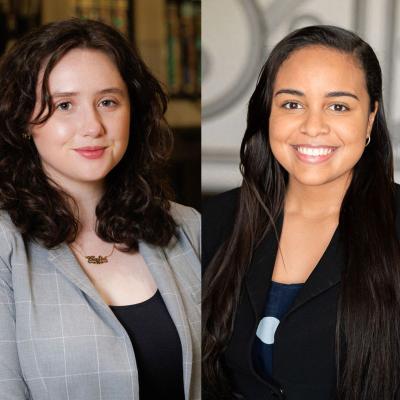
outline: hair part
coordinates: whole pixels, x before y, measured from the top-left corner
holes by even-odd
[[[395,207],[392,148],[385,118],[382,94],[382,78],[379,62],[371,47],[354,33],[334,26],[310,26],[292,32],[276,45],[260,73],[256,88],[249,103],[246,129],[241,147],[241,169],[243,180],[237,205],[233,230],[214,256],[206,270],[203,287],[203,378],[205,389],[212,398],[229,398],[229,383],[224,375],[223,354],[233,330],[234,317],[238,306],[240,290],[254,250],[268,232],[275,229],[275,222],[282,211],[288,179],[288,175],[273,156],[269,142],[269,119],[275,78],[282,63],[294,52],[308,46],[322,46],[352,55],[363,70],[370,101],[370,111],[374,111],[376,102],[379,106],[371,131],[371,142],[354,168],[352,179],[342,204],[339,219],[339,227],[346,255],[346,265],[341,285],[336,328],[337,396],[343,400],[392,400],[398,391],[400,380],[400,251],[395,224]]]
[[[54,247],[65,241],[73,242],[79,230],[79,220],[73,207],[74,200],[44,173],[40,157],[34,144],[24,138],[24,133],[29,132],[32,125],[44,124],[55,111],[49,87],[49,77],[56,64],[72,49],[87,49],[101,51],[113,61],[127,87],[131,105],[131,120],[129,144],[123,158],[105,179],[105,191],[96,208],[97,225],[96,232],[101,239],[119,244],[124,251],[138,250],[138,241],[143,240],[155,245],[166,245],[176,231],[176,225],[169,213],[170,201],[173,195],[166,176],[166,163],[172,151],[173,138],[164,118],[167,105],[167,98],[160,85],[147,68],[137,52],[120,33],[103,23],[90,20],[71,19],[48,24],[30,32],[17,42],[2,59],[0,65],[0,86],[4,98],[0,105],[0,207],[8,212],[13,222],[25,237],[38,241],[48,248]],[[44,77],[40,88],[41,96],[40,110],[33,120],[32,114],[37,100],[36,92],[40,75]]]

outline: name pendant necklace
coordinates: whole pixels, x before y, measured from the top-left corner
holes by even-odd
[[[111,252],[107,255],[98,255],[97,257],[94,255],[87,255],[83,254],[83,251],[81,251],[81,247],[76,244],[71,245],[80,255],[86,259],[89,264],[100,264],[109,263],[108,258],[112,256],[113,253],[115,248],[115,244],[113,244]]]

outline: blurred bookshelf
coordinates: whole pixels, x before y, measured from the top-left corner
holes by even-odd
[[[200,86],[201,81],[200,34],[200,1],[144,0],[135,0],[133,4],[134,40],[143,58],[156,76],[165,86],[170,98],[166,118],[175,135],[175,144],[171,167],[171,178],[177,197],[177,201],[193,206],[200,211],[201,197],[201,119]]]
[[[73,17],[101,20],[117,29],[135,44],[142,58],[163,86],[170,99],[166,118],[175,135],[175,148],[172,159],[171,170],[171,179],[177,193],[177,200],[200,209],[200,171],[201,153],[200,136],[201,114],[200,92],[201,82],[200,31],[201,7],[200,0],[66,0],[62,1],[46,0],[0,0],[0,55],[16,40],[31,29],[42,24]]]
[[[14,0],[0,0],[0,55],[16,40],[31,29],[41,23],[41,1],[39,0],[24,1]]]
[[[135,0],[133,13],[135,24],[134,34],[136,44],[143,58],[160,81],[165,84],[170,97],[169,109],[167,113],[167,120],[172,127],[183,128],[192,128],[200,125],[201,121],[200,88],[201,81],[200,30],[200,1],[144,0]]]

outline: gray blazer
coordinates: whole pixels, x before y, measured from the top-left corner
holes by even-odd
[[[139,400],[138,375],[134,351],[128,335],[111,310],[103,301],[66,244],[49,251],[35,242],[25,242],[6,213],[0,216],[0,399],[8,400]],[[200,399],[200,245],[200,215],[192,209],[172,203],[171,213],[178,225],[179,238],[174,240],[164,249],[141,242],[139,248],[156,282],[180,336],[182,347],[185,399],[190,400]]]

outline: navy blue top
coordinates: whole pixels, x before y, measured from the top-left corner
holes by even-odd
[[[271,281],[271,283],[262,315],[257,328],[253,349],[253,358],[256,369],[262,377],[267,379],[272,377],[272,366],[273,348],[275,332],[281,320],[289,310],[295,299],[303,284],[285,284]]]

